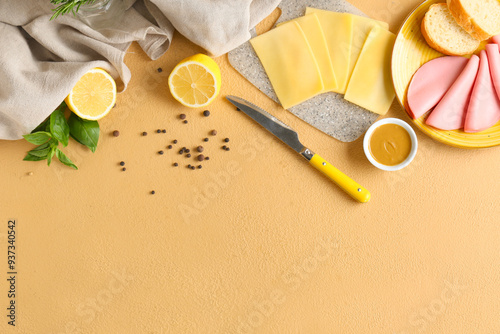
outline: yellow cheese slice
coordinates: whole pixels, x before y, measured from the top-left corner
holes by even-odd
[[[303,102],[324,91],[324,87],[318,64],[303,31],[297,22],[289,22],[267,32],[250,40],[250,42],[261,62],[268,76],[282,106],[287,109]]]
[[[289,23],[293,21],[297,22],[300,26],[310,46],[314,56],[318,64],[324,86],[324,92],[334,91],[337,87],[336,77],[334,72],[330,55],[324,33],[322,29],[317,15],[313,13],[287,22],[278,24],[278,26]]]
[[[378,26],[386,30],[390,29],[388,23],[371,19],[369,18],[353,15],[353,38],[351,48],[351,55],[349,64],[348,77],[348,83],[351,76],[356,63],[367,37],[371,30],[376,26]]]
[[[306,10],[306,16],[312,14],[316,14],[320,22],[321,27],[325,35],[328,48],[330,55],[334,73],[335,73],[338,88],[331,90],[338,93],[344,94],[349,77],[352,38],[353,30],[353,15],[317,9],[308,7]]]
[[[392,33],[384,29],[379,26],[375,26],[368,35],[355,66],[354,70],[345,95],[345,99],[366,109],[381,115],[385,115],[393,102],[395,94],[391,77],[391,60],[392,52],[396,36]]]

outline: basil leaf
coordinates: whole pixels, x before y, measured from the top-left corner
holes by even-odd
[[[92,152],[95,152],[98,144],[100,130],[99,125],[97,121],[93,121],[85,120],[81,118],[76,114],[72,113],[69,118],[68,121],[70,132],[71,137],[81,144],[88,147]]]
[[[46,158],[50,150],[50,145],[52,141],[51,139],[51,141],[44,143],[46,144],[41,145],[30,151],[27,153],[30,155],[38,157],[43,158],[42,160]]]
[[[67,146],[69,139],[69,127],[67,122],[64,116],[64,112],[66,105],[64,102],[50,115],[50,131],[53,137],[63,144],[63,146]]]
[[[40,131],[38,132],[32,133],[27,135],[23,135],[24,138],[29,142],[36,145],[40,145],[46,142],[53,137],[52,136],[49,132]]]
[[[77,170],[78,170],[78,168],[63,152],[57,148],[56,149],[56,155],[60,162],[64,164]]]
[[[47,159],[44,157],[40,157],[33,155],[30,153],[28,153],[23,160],[26,161],[39,161]]]
[[[47,157],[47,163],[49,167],[51,163],[53,157],[56,152],[57,148],[57,146],[51,146],[50,150]]]
[[[42,131],[47,132],[51,131],[50,130],[50,118],[48,118],[44,121],[34,129],[31,132],[32,134],[38,132]]]

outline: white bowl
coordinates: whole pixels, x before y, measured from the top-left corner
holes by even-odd
[[[418,142],[417,137],[414,131],[411,126],[407,123],[399,119],[393,118],[387,118],[376,122],[369,128],[365,134],[363,144],[365,154],[368,160],[376,167],[382,170],[389,171],[396,171],[401,169],[407,166],[411,163],[415,156],[417,152],[418,146]],[[401,163],[397,165],[391,166],[384,165],[376,161],[371,154],[369,146],[371,137],[374,131],[379,127],[386,124],[395,124],[400,126],[404,128],[410,136],[412,145],[410,152],[406,160]]]

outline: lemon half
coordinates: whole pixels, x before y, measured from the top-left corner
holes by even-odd
[[[183,60],[174,68],[169,77],[168,82],[171,94],[178,101],[185,106],[193,108],[203,107],[211,103],[220,92],[221,82],[221,74],[220,69],[216,62],[209,56],[202,54],[197,54]]]
[[[105,70],[98,68],[94,68],[81,77],[65,100],[66,103],[71,110],[81,118],[89,120],[98,120],[106,116],[113,107],[116,101],[117,88],[114,80]]]

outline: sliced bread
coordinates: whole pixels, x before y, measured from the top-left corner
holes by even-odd
[[[423,19],[421,29],[423,35],[429,45],[436,50],[447,55],[465,55],[473,53],[480,46],[480,41],[473,37],[459,25],[457,23],[451,14],[446,3],[439,3],[431,6]]]
[[[486,40],[500,33],[500,1],[496,0],[447,0],[448,7],[452,15],[460,26],[466,30],[473,37],[481,41]]]

